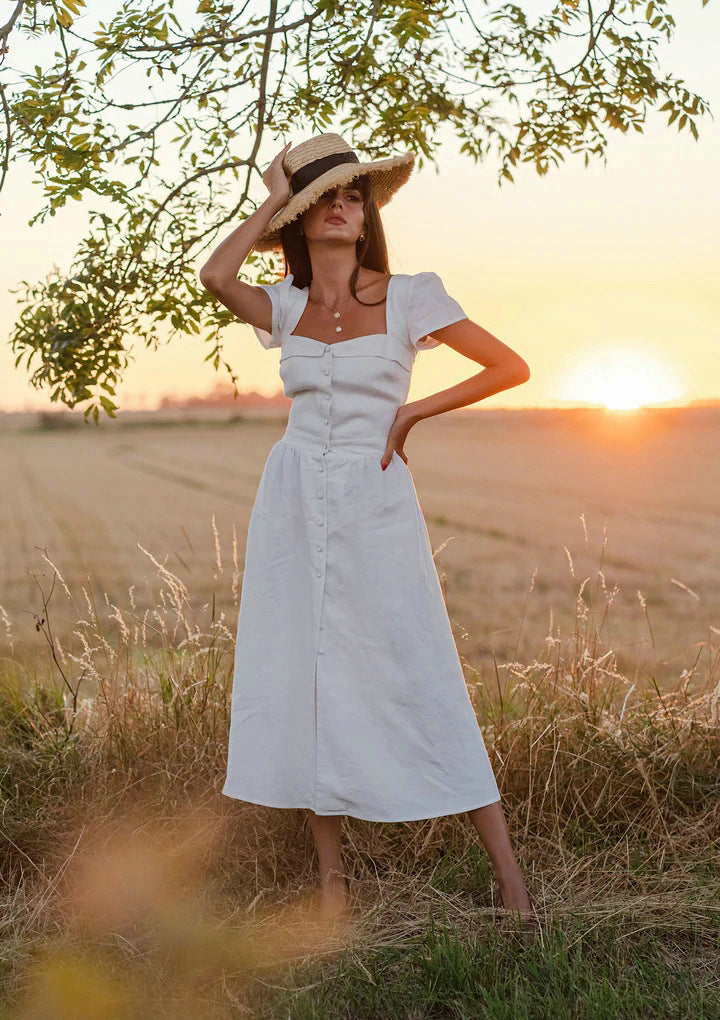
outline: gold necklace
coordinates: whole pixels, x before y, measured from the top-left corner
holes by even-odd
[[[341,311],[329,305],[320,298],[318,296],[317,300],[330,310],[333,314],[333,316],[336,320],[341,318]],[[350,292],[341,307],[343,309],[352,296]],[[336,325],[334,330],[338,333],[342,331],[342,325]]]

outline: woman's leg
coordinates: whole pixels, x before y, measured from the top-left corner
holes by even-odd
[[[322,900],[323,914],[328,917],[342,913],[346,904],[347,889],[341,851],[341,815],[327,816],[317,815],[310,809],[309,820],[317,850],[322,891]]]
[[[467,812],[490,858],[499,886],[503,907],[522,912],[533,912],[521,870],[517,862],[512,848],[508,826],[500,800]]]

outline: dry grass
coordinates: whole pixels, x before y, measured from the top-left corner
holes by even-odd
[[[46,552],[47,575],[33,578],[38,592],[37,637],[47,645],[49,668],[30,684],[20,662],[3,661],[0,703],[3,755],[3,962],[7,995],[25,1017],[248,1016],[260,993],[272,997],[287,968],[330,959],[348,947],[362,973],[364,952],[390,952],[420,940],[438,911],[465,941],[490,926],[491,898],[488,862],[466,817],[381,825],[344,818],[345,861],[351,876],[354,908],[347,921],[328,929],[315,913],[315,853],[303,810],[278,811],[227,800],[219,794],[224,775],[234,634],[212,597],[198,612],[183,581],[145,549],[154,571],[153,606],[139,611],[132,588],[123,602],[102,601],[114,622],[111,630],[86,587],[74,592]],[[575,578],[570,630],[552,629],[532,662],[500,661],[484,676],[468,667],[468,683],[498,779],[515,846],[548,933],[560,929],[569,948],[609,929],[630,954],[641,935],[651,933],[669,969],[687,965],[709,988],[717,971],[720,826],[720,678],[718,646],[712,638],[696,647],[693,661],[664,685],[627,679],[602,634],[617,595],[599,567],[590,578]],[[236,550],[227,564],[215,531],[214,581],[229,585],[237,607],[239,571]],[[54,605],[61,599],[73,606],[77,620],[72,640],[57,642],[52,627]],[[652,615],[640,595],[638,604],[653,631]]]

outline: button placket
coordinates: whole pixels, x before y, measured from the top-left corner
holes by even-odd
[[[332,356],[331,345],[326,344],[324,348],[321,372],[329,389],[321,394],[321,404],[327,415],[323,420],[326,427],[325,432],[325,441],[318,464],[318,468],[320,475],[318,479],[317,502],[319,507],[324,508],[324,512],[318,516],[318,539],[316,543],[316,552],[320,566],[316,571],[316,576],[323,586],[327,560],[326,536],[327,514],[327,460],[324,459],[330,451],[330,428],[331,424],[330,413],[332,392],[331,377],[331,362]],[[318,656],[324,654],[324,649],[322,645],[322,636],[323,626],[322,619],[323,601],[321,596],[320,603],[320,615],[317,648]]]
[[[331,345],[326,344],[324,348],[322,374],[329,377],[331,370],[329,366],[329,362],[331,357]],[[322,397],[322,401],[325,412],[329,415],[323,420],[326,426],[330,425],[330,415],[331,392],[323,392]]]
[[[316,545],[316,551],[320,554],[318,557],[318,566],[316,569],[316,578],[322,579],[324,563],[322,556],[324,548],[324,528],[326,521],[326,515],[322,513],[325,497],[325,475],[323,469],[323,462],[320,460],[319,469],[321,473],[318,479],[318,488],[316,495],[319,507],[321,512],[317,519],[320,532]]]
[[[325,463],[321,457],[317,465],[320,476],[318,479],[318,487],[316,495],[320,508],[325,507],[326,485]],[[321,535],[319,540],[316,544],[316,551],[319,555],[318,560],[320,569],[316,569],[316,578],[322,579],[324,567],[324,560],[322,556],[324,549],[324,543]],[[319,527],[323,527],[326,521],[326,514],[321,514],[318,518]],[[329,345],[325,345],[323,359],[326,359],[330,353]],[[321,396],[329,401],[330,393],[324,393]],[[324,368],[323,373],[328,374],[330,369]],[[327,419],[325,425],[330,424]],[[326,444],[328,438],[326,434]]]

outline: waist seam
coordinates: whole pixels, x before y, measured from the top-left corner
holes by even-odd
[[[373,450],[367,450],[361,451],[341,445],[334,445],[330,442],[303,440],[284,434],[279,441],[300,450],[318,454],[336,453],[344,455],[365,458],[375,458],[382,455],[385,446],[378,446]]]

